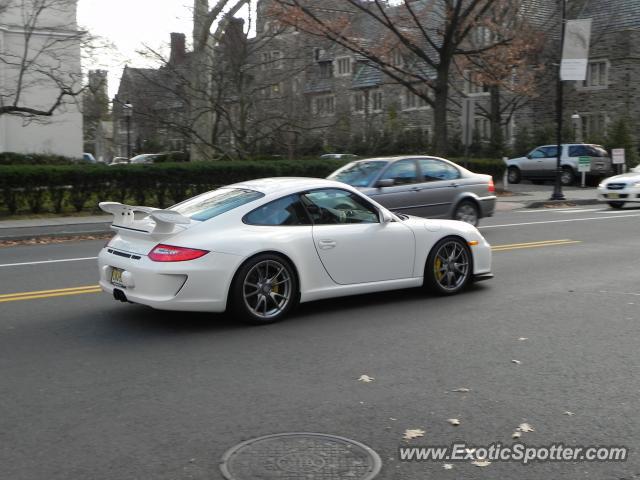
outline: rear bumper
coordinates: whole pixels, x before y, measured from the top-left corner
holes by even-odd
[[[496,207],[497,197],[495,196],[490,196],[477,199],[480,207],[480,217],[488,217],[493,216]]]
[[[199,259],[187,262],[164,263],[154,262],[143,256],[136,260],[112,254],[107,249],[103,249],[98,258],[98,263],[100,279],[99,284],[103,291],[112,295],[117,288],[125,294],[128,301],[161,310],[217,312],[226,311],[227,297],[233,275],[243,258],[237,256],[212,252]],[[123,285],[113,285],[110,280],[114,268],[123,270]]]

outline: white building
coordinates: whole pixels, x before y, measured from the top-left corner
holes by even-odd
[[[77,0],[9,0],[0,3],[0,113],[0,152],[39,153],[49,153],[78,158],[82,156],[83,143],[82,134],[82,117],[79,107],[80,98],[67,95],[61,96],[64,91],[77,92],[81,89],[81,59],[80,48],[81,34],[78,30],[76,19]],[[34,114],[53,110],[50,116]]]

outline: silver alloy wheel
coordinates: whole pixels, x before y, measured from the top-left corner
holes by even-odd
[[[248,272],[244,279],[242,292],[245,304],[254,315],[262,319],[271,319],[282,313],[291,301],[293,286],[291,275],[286,266],[276,260],[265,260],[255,264]]]
[[[562,185],[567,186],[571,185],[574,179],[574,177],[573,172],[565,168],[564,168],[561,173],[560,178]]]
[[[507,174],[508,182],[511,183],[519,183],[520,179],[519,171],[515,168],[512,167],[508,169]]]
[[[475,206],[467,202],[464,202],[457,207],[455,215],[455,219],[461,221],[468,223],[475,226],[478,222],[478,214],[477,210]]]
[[[443,290],[451,292],[456,290],[465,283],[470,272],[469,252],[458,241],[450,240],[440,246],[435,255],[433,273],[436,281]]]

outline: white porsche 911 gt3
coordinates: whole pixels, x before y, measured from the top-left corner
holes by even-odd
[[[230,185],[192,198],[166,210],[104,202],[99,207],[115,216],[112,227],[117,233],[101,252],[98,259],[101,288],[119,300],[147,305],[157,309],[220,312],[230,309],[237,317],[256,323],[268,323],[281,319],[299,303],[328,298],[426,285],[440,294],[453,294],[462,290],[470,281],[491,278],[491,248],[475,227],[460,221],[427,219],[402,215],[397,216],[348,185],[328,180],[305,178],[269,178]]]

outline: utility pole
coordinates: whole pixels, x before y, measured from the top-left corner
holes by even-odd
[[[564,86],[562,79],[561,70],[566,24],[566,0],[561,0],[561,23],[560,52],[558,64],[557,95],[557,101],[556,105],[557,115],[557,160],[554,190],[550,200],[566,200],[562,190],[561,178],[562,170],[561,163],[562,153],[563,108],[564,106],[563,102]]]

